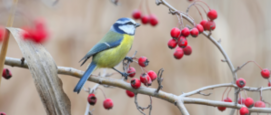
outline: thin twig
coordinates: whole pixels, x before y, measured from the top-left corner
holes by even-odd
[[[139,112],[143,114],[143,115],[147,115],[143,112],[145,109],[149,109],[149,115],[151,115],[152,105],[152,98],[150,95],[150,103],[147,107],[143,107],[139,106],[138,102],[137,101],[137,94],[135,94],[135,101],[134,101],[137,108]]]
[[[234,71],[235,74],[238,70],[242,69],[245,65],[246,65],[251,62],[253,62],[255,64],[262,70],[262,66],[261,68],[258,63],[254,61],[248,61],[242,65],[237,67]]]
[[[162,83],[163,80],[162,75],[164,70],[162,67],[158,72],[157,83],[158,81],[158,87],[156,91],[157,94],[159,91],[160,90],[163,88]]]
[[[83,115],[92,115],[91,111],[89,110],[90,106],[90,105],[87,101],[86,111],[85,109],[85,114]],[[93,86],[93,88],[89,88],[88,92],[89,94],[94,93],[94,91],[98,88],[99,84],[95,84],[97,85]],[[93,110],[92,109],[92,111],[93,111]]]

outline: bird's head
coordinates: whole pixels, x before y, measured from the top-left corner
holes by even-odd
[[[140,24],[135,22],[133,19],[127,18],[121,18],[119,19],[112,25],[111,30],[121,34],[125,34],[134,35],[135,33],[136,28],[140,26]]]

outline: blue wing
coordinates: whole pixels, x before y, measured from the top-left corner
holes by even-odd
[[[83,58],[79,61],[80,63],[83,59],[84,60],[81,65],[81,66],[92,56],[100,52],[108,49],[113,48],[119,45],[120,45],[121,41],[122,43],[123,38],[122,38],[118,40],[113,42],[105,42],[96,44]]]

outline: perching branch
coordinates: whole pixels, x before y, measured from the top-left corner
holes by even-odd
[[[188,111],[185,109],[181,107],[185,106],[181,103],[177,103],[183,100],[183,103],[188,104],[199,104],[211,106],[223,106],[238,109],[242,106],[238,104],[236,105],[232,103],[202,99],[194,98],[189,98],[186,96],[190,96],[198,93],[198,92],[216,88],[223,87],[237,87],[236,85],[231,83],[221,84],[209,86],[204,87],[187,93],[185,93],[179,96],[161,91],[160,90],[157,94],[156,91],[157,89],[142,86],[138,89],[133,89],[130,85],[130,84],[122,80],[118,79],[114,79],[106,77],[98,77],[92,76],[87,80],[94,82],[102,84],[104,84],[117,87],[124,89],[129,90],[135,93],[136,94],[142,94],[147,95],[161,99],[167,101],[171,103],[176,104],[177,107],[183,111]],[[83,71],[68,67],[63,67],[59,66],[58,69],[58,74],[61,74],[73,76],[79,78],[83,75]],[[25,62],[22,66],[21,64],[21,60],[16,58],[11,58],[7,57],[5,63],[7,65],[9,65],[13,67],[17,67],[28,68],[27,62]],[[256,112],[271,113],[271,108],[254,108],[248,109],[252,112]],[[255,91],[260,92],[259,88],[245,87],[242,89],[249,91]],[[260,89],[263,91],[268,90],[271,90],[271,87],[265,87]],[[186,115],[190,115],[188,114],[183,114]]]

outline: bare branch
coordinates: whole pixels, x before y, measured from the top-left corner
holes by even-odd
[[[134,101],[137,108],[139,112],[143,114],[143,115],[147,115],[143,112],[145,109],[149,109],[149,115],[151,115],[152,105],[152,99],[150,95],[150,103],[147,107],[143,107],[139,106],[138,102],[137,101],[137,95],[136,93],[134,99],[135,97],[135,101]]]
[[[185,97],[184,96],[183,100],[185,104],[199,104],[204,105],[218,107],[216,106],[221,106],[229,108],[239,109],[244,105],[237,104],[236,106],[233,101],[231,104],[230,102],[216,101],[204,99],[193,98]],[[250,113],[251,112],[264,113],[271,113],[271,108],[262,108],[252,107],[254,108],[249,108]]]
[[[175,101],[177,102],[175,103],[179,110],[181,111],[182,115],[190,115],[188,111],[184,105],[183,97],[181,95],[178,100],[179,101]]]
[[[209,86],[204,87],[187,93],[185,93],[179,96],[161,91],[160,90],[157,94],[156,91],[157,89],[142,86],[138,89],[133,89],[130,85],[130,84],[122,80],[109,78],[107,77],[97,77],[93,76],[88,79],[88,80],[94,82],[102,84],[104,84],[117,87],[124,89],[129,90],[135,93],[136,94],[143,94],[155,97],[164,100],[168,101],[168,102],[176,104],[180,110],[180,107],[185,106],[179,102],[178,102],[181,97],[185,103],[190,104],[201,104],[211,106],[223,106],[233,108],[239,108],[242,106],[238,104],[236,107],[233,103],[227,103],[225,102],[208,100],[193,98],[189,98],[186,96],[190,96],[196,94],[201,91],[204,91],[210,89],[222,87],[237,87],[236,85],[231,83],[221,84]],[[58,70],[58,74],[61,74],[73,76],[79,78],[83,75],[84,72],[73,68],[65,67],[60,67],[59,65]],[[21,63],[20,59],[6,57],[6,59],[5,64],[8,65],[17,67],[28,68],[26,60],[22,66]],[[271,108],[253,108],[249,110],[253,111],[251,112],[271,112]],[[253,92],[260,92],[259,88],[248,87],[244,87],[243,90],[245,90]],[[264,87],[260,89],[262,90],[260,91],[271,90],[271,87]]]

